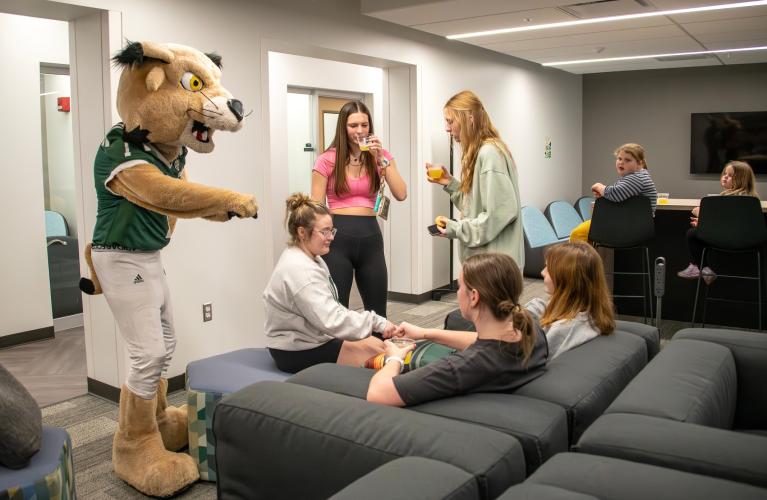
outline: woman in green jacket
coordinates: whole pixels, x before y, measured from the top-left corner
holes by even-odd
[[[465,90],[450,98],[444,108],[446,131],[462,146],[461,181],[451,176],[444,166],[433,166],[427,163],[427,180],[442,185],[461,214],[461,219],[452,220],[442,216],[437,217],[436,222],[442,236],[460,240],[460,262],[477,253],[498,252],[510,255],[520,268],[524,268],[524,249],[522,225],[519,219],[521,211],[516,167],[509,149],[500,137],[481,101],[472,91]],[[441,167],[441,175],[435,178],[433,171]]]

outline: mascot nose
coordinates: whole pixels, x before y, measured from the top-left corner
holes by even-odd
[[[228,107],[235,116],[238,122],[243,120],[243,107],[242,102],[236,99],[231,99],[227,101]]]

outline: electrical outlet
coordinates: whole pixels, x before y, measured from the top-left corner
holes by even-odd
[[[212,320],[212,303],[208,302],[209,303],[203,303],[202,307],[203,315],[203,322],[207,322]]]

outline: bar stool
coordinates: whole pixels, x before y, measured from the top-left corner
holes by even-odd
[[[729,275],[718,274],[717,278],[743,279],[757,282],[758,329],[762,330],[762,289],[761,250],[767,240],[767,230],[760,200],[752,196],[709,196],[701,200],[697,230],[697,236],[704,245],[701,259],[700,270],[706,266],[706,258],[711,251],[730,253],[756,253],[757,276]],[[706,305],[707,301],[755,303],[752,301],[744,301],[729,299],[722,297],[708,297],[708,291],[710,287],[706,287],[703,302],[703,313],[702,322],[705,327]],[[695,326],[696,313],[702,275],[698,277],[693,308],[692,324]]]
[[[612,202],[602,197],[598,198],[595,203],[588,237],[595,247],[603,247],[615,250],[639,250],[643,254],[640,258],[641,262],[641,272],[613,272],[612,275],[642,275],[642,295],[613,295],[614,298],[641,298],[643,302],[644,319],[646,324],[648,317],[652,317],[652,281],[650,275],[649,243],[654,237],[654,221],[650,198],[643,196],[636,196],[619,203]]]

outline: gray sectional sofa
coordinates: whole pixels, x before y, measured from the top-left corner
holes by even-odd
[[[287,382],[260,382],[224,398],[217,406],[213,426],[217,442],[216,456],[219,498],[327,498],[361,477],[398,458],[415,456],[438,461],[456,467],[475,479],[479,498],[494,499],[510,486],[521,482],[555,454],[566,451],[647,363],[648,353],[646,337],[618,330],[613,335],[597,338],[550,361],[546,373],[512,394],[474,394],[450,398],[403,409],[374,405],[364,400],[372,370],[328,364],[314,366],[291,377]],[[639,329],[648,332],[647,338],[657,338],[657,329],[642,324]]]
[[[767,335],[760,333],[710,329],[687,329],[678,332],[666,347],[627,387],[583,435],[575,448],[579,452],[608,456],[746,483],[767,488]]]

